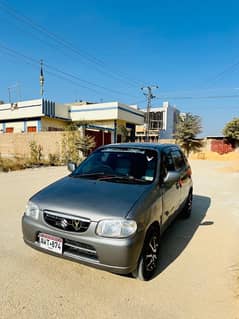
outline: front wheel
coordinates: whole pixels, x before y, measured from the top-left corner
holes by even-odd
[[[150,280],[154,276],[159,264],[159,233],[156,229],[152,229],[146,236],[144,244],[140,258],[136,269],[133,273],[134,277],[141,280],[146,281]]]

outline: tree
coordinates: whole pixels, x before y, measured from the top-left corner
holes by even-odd
[[[62,138],[62,158],[63,162],[74,161],[72,162],[78,163],[81,159],[82,161],[82,156],[84,157],[88,156],[90,152],[95,146],[95,138],[87,135],[85,133],[85,128],[86,124],[85,120],[84,122],[77,122],[69,124],[66,128]],[[79,129],[80,126],[84,128],[81,132]],[[80,152],[83,154],[81,155]]]
[[[42,154],[43,148],[43,147],[34,140],[33,140],[29,143],[30,151],[30,159],[32,164],[40,164],[41,161],[43,157],[43,152]]]
[[[62,136],[62,142],[61,144],[62,148],[61,155],[63,162],[66,163],[69,161],[75,162],[76,163],[80,161],[80,156],[77,144],[80,138],[80,131],[78,131],[70,129],[69,131],[65,131]]]
[[[76,143],[78,150],[80,150],[81,151],[84,157],[88,156],[89,154],[95,146],[96,145],[95,140],[96,139],[92,136],[86,135],[82,136],[81,136],[77,142],[77,145]]]
[[[197,134],[201,133],[202,128],[201,123],[201,119],[199,116],[191,114],[192,113],[186,113],[185,116],[181,116],[178,118],[178,122],[176,126],[176,131],[174,135],[176,142],[177,143],[182,147],[188,157],[190,151],[199,151],[202,146],[202,142],[200,140],[196,139]]]
[[[234,143],[237,142],[238,144],[239,140],[239,118],[233,118],[231,121],[226,124],[223,130],[223,135],[229,140]]]
[[[126,142],[128,141],[129,133],[128,129],[123,125],[119,125],[117,129],[117,134],[121,135],[122,139],[122,142]]]

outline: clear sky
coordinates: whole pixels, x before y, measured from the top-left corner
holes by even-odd
[[[239,116],[239,1],[182,1],[100,0],[44,0],[40,1],[18,0],[0,0],[0,64],[1,68],[0,85],[0,100],[8,101],[8,87],[12,87],[10,90],[12,99],[30,99],[39,97],[39,60],[44,59],[45,97],[60,102],[71,102],[76,100],[105,101],[117,100],[126,103],[137,103],[142,109],[147,104],[140,88],[146,85],[160,85],[159,89],[155,90],[155,94],[158,98],[153,100],[153,106],[160,106],[165,99],[184,112],[189,112],[202,116],[203,135],[221,135],[221,131],[227,121]],[[20,91],[14,86],[18,82]]]

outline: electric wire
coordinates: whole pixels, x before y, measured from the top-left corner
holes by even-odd
[[[161,100],[166,99],[183,100],[203,99],[223,99],[234,98],[238,98],[239,96],[238,94],[233,94],[235,95],[221,95],[203,96],[167,96],[157,97],[155,98]]]
[[[76,75],[63,71],[58,68],[46,63],[43,64],[50,70],[45,69],[46,73],[52,74],[55,73],[55,76],[58,72],[60,78],[66,77],[81,82],[85,83],[89,85],[94,86],[102,90],[116,94],[126,96],[128,96],[132,98],[136,98],[136,96],[131,95],[127,93],[105,87],[89,81],[83,79]],[[39,61],[38,60],[28,56],[8,47],[0,42],[0,47],[7,51],[8,52],[33,63],[39,65]],[[80,87],[85,88],[89,90],[93,90],[98,93],[100,92],[96,90],[87,86],[79,85]],[[71,79],[71,83],[73,83],[72,81]]]
[[[230,71],[235,71],[235,70],[239,65],[239,61],[235,62],[237,63],[232,64],[228,67],[226,68],[215,76],[216,77],[209,82],[207,87],[211,87],[213,84],[214,83],[221,79]]]
[[[0,7],[6,12],[18,20],[30,26],[35,30],[44,34],[63,47],[73,52],[85,60],[97,66],[98,71],[118,80],[120,79],[134,87],[137,86],[142,85],[142,81],[131,80],[126,77],[122,75],[122,72],[116,72],[106,71],[106,63],[93,56],[88,53],[84,53],[82,49],[80,50],[75,47],[72,43],[60,37],[47,29],[43,26],[35,22],[31,19],[25,15],[21,14],[15,9],[12,7],[10,7],[6,1],[0,1]]]

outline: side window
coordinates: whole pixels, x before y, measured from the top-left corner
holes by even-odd
[[[174,162],[175,170],[178,171],[185,167],[186,165],[185,160],[182,154],[179,150],[173,150],[172,153],[172,157]]]
[[[170,170],[171,171],[175,171],[174,162],[170,152],[166,153],[163,152],[161,155],[161,176],[164,178]]]

